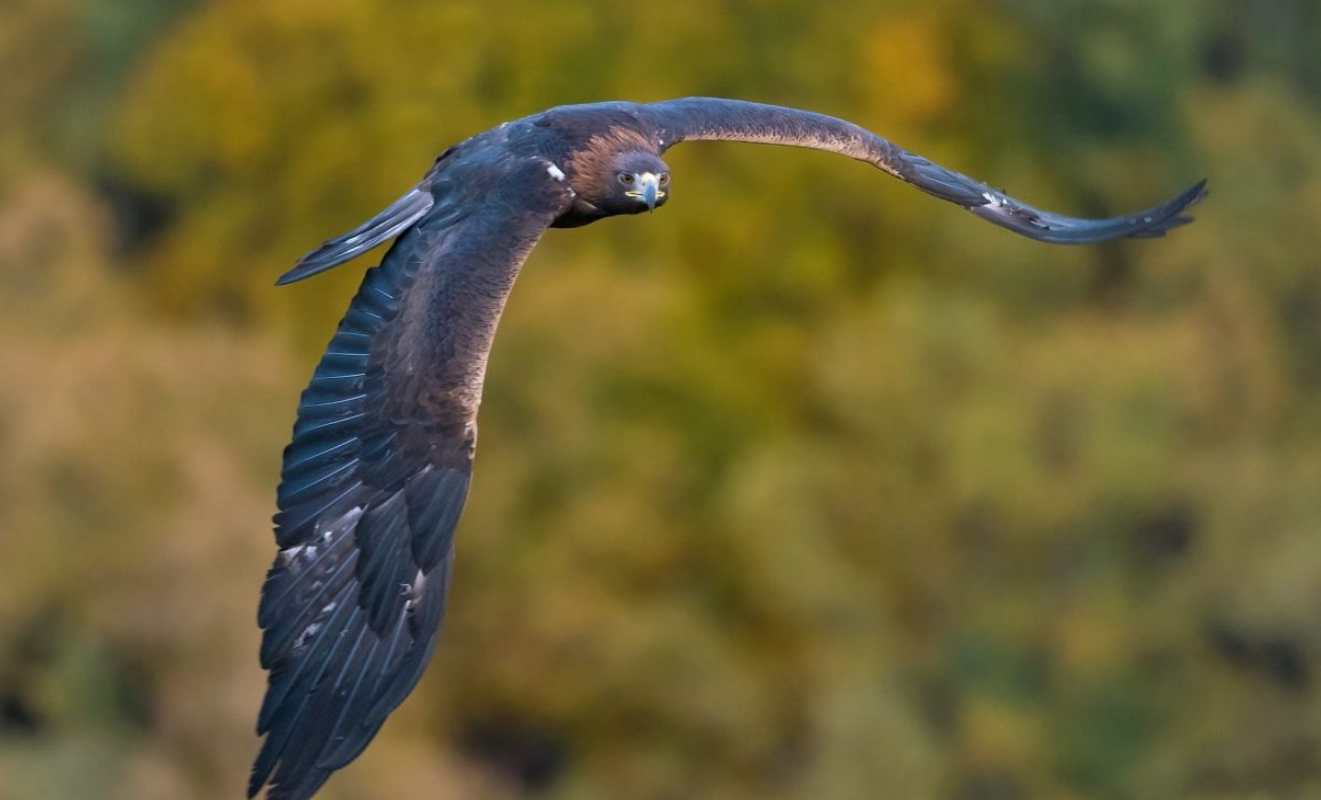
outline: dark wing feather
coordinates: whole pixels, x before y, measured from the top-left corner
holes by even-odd
[[[303,256],[296,265],[277,280],[277,285],[283,285],[304,279],[350,260],[398,235],[418,221],[432,207],[434,200],[429,190],[422,186],[411,190],[368,221],[344,234],[326,241],[316,249]]]
[[[435,647],[451,574],[453,536],[468,490],[476,432],[475,419],[487,353],[505,298],[523,261],[548,224],[569,204],[569,190],[551,177],[544,162],[499,155],[452,167],[457,177],[442,182],[451,192],[427,207],[389,251],[381,266],[369,271],[302,396],[292,443],[286,448],[275,523],[280,552],[264,584],[257,621],[264,630],[260,662],[270,675],[256,729],[267,736],[251,771],[250,797],[269,783],[271,800],[302,800],[311,796],[331,774],[361,753],[389,715],[416,685]],[[373,238],[395,226],[367,224]],[[358,244],[328,249],[336,259]]]
[[[644,107],[655,122],[663,149],[683,141],[718,140],[755,142],[826,150],[868,163],[935,196],[962,206],[988,221],[1034,240],[1064,244],[1084,244],[1125,237],[1149,239],[1192,220],[1183,213],[1206,195],[1204,179],[1169,201],[1146,210],[1109,219],[1075,218],[1038,210],[968,177],[912,153],[852,123],[826,115],[784,107],[724,99],[695,97],[656,103]]]

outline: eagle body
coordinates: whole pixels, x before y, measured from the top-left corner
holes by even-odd
[[[1158,236],[1191,220],[1184,212],[1204,195],[1204,181],[1152,209],[1103,220],[1084,220],[1041,211],[916,155],[848,121],[807,111],[720,98],[688,98],[649,104],[610,102],[558,107],[500,125],[448,148],[417,185],[366,223],[310,252],[277,282],[284,284],[307,278],[393,240],[379,266],[368,270],[301,397],[291,443],[286,446],[274,520],[278,552],[263,587],[257,620],[263,632],[259,661],[270,674],[256,729],[265,738],[250,775],[249,796],[268,788],[270,800],[306,800],[336,771],[358,756],[417,683],[436,645],[453,568],[454,534],[469,488],[487,360],[507,297],[526,258],[549,227],[577,228],[608,217],[640,213],[661,207],[672,194],[665,150],[684,141],[717,139],[828,150],[864,162],[999,226],[1039,241],[1069,244]]]

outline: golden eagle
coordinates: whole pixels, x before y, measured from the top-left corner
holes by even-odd
[[[658,208],[672,196],[671,173],[661,157],[673,145],[692,140],[729,140],[822,149],[862,161],[1001,227],[1038,241],[1078,245],[1122,237],[1154,237],[1191,220],[1184,212],[1204,195],[1204,180],[1155,208],[1105,220],[1078,219],[1038,210],[912,153],[850,122],[802,110],[717,98],[688,98],[650,104],[613,102],[557,107],[481,133],[443,152],[421,182],[368,222],[312,251],[277,282],[284,285],[328,269],[395,238],[380,266],[369,270],[300,399],[292,443],[285,449],[274,531],[279,551],[262,589],[260,662],[270,675],[256,729],[266,737],[251,773],[250,797],[269,783],[272,800],[303,800],[363,751],[385,720],[414,688],[435,648],[452,572],[454,532],[468,492],[487,357],[503,306],[524,260],[548,227],[577,227],[603,218]]]

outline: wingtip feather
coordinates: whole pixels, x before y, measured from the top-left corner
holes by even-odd
[[[1186,189],[1160,208],[1153,223],[1128,234],[1128,238],[1162,238],[1167,232],[1193,222],[1195,218],[1186,212],[1208,196],[1207,179],[1203,178]]]

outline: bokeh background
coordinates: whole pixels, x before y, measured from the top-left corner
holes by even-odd
[[[416,3],[373,1],[6,0],[0,11],[0,798],[237,798],[257,743],[251,727],[264,685],[254,617],[259,587],[274,549],[267,521],[297,395],[371,256],[302,285],[276,290],[272,280],[313,244],[362,220],[414,182],[449,142],[556,103],[714,94],[799,105],[844,116],[1042,207],[1096,216],[1142,207],[1207,174],[1213,188],[1196,224],[1167,239],[1066,250],[1022,241],[857,164],[821,153],[701,143],[672,151],[676,200],[656,215],[548,234],[515,290],[492,360],[474,490],[461,529],[452,612],[430,673],[363,758],[330,782],[325,798],[1234,798],[1321,798],[1321,7],[1311,0],[888,2]]]

